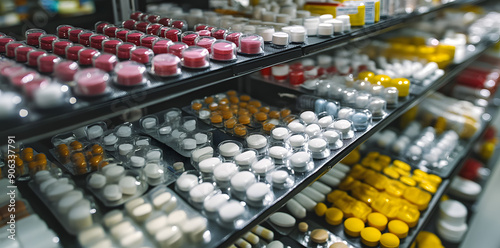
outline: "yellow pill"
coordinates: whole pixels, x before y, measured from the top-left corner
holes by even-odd
[[[399,247],[400,241],[400,240],[395,234],[389,233],[383,233],[380,239],[380,247],[383,248],[395,248]]]
[[[432,197],[431,194],[430,194],[415,187],[408,187],[403,194],[404,199],[408,200],[411,203],[415,204],[418,208],[421,211],[426,209]]]
[[[442,180],[443,179],[438,176],[433,174],[428,174],[427,179],[428,180],[433,183],[437,186],[441,184]]]
[[[416,185],[416,181],[413,179],[409,177],[405,176],[404,176],[400,178],[400,181],[406,185],[408,186],[412,186],[412,187]]]
[[[400,175],[396,170],[394,167],[387,167],[383,169],[383,173],[387,176],[392,179],[397,179],[401,176]]]
[[[398,90],[398,96],[401,97],[405,97],[409,95],[410,82],[408,79],[404,78],[394,78],[396,79],[392,79],[390,84],[392,87],[396,87]]]
[[[373,72],[369,71],[363,71],[358,74],[358,78],[359,80],[363,80],[368,81],[376,75]]]
[[[373,247],[377,246],[380,240],[381,236],[381,232],[377,229],[373,227],[367,227],[363,229],[360,234],[362,243],[366,245],[366,246]]]
[[[410,171],[411,170],[411,166],[408,164],[402,161],[398,160],[394,160],[393,163],[393,165],[406,171]]]
[[[353,217],[346,219],[344,222],[344,232],[348,235],[353,237],[357,237],[359,236],[361,231],[363,230],[365,226],[364,222],[360,219],[355,217]]]
[[[368,225],[377,229],[381,231],[385,230],[385,229],[387,225],[388,221],[387,217],[380,213],[376,213],[370,213],[367,218],[368,224]]]
[[[419,185],[420,188],[432,194],[434,194],[437,190],[436,186],[433,184],[427,181],[422,181],[424,182],[420,182]]]
[[[318,203],[315,207],[315,211],[316,215],[322,217],[320,216],[324,216],[326,211],[327,211],[327,206],[323,203]]]
[[[409,176],[410,174],[410,172],[400,168],[396,167],[394,167],[394,170],[398,172],[400,176]]]
[[[337,225],[341,224],[343,217],[343,213],[340,209],[332,207],[333,208],[328,208],[325,213],[325,218],[327,223],[331,225]]]
[[[409,229],[408,225],[404,222],[399,220],[393,220],[388,223],[388,228],[389,232],[395,234],[398,238],[402,239],[406,237],[408,233]]]
[[[427,173],[419,169],[415,169],[413,172],[413,174],[421,177],[425,178],[429,175]]]

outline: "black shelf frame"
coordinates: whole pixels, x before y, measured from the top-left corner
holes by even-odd
[[[259,69],[282,63],[344,45],[352,41],[364,39],[376,35],[401,27],[404,23],[414,21],[422,17],[440,10],[464,4],[472,4],[479,3],[486,0],[457,0],[439,6],[419,9],[409,14],[403,14],[383,19],[377,23],[353,29],[349,32],[330,38],[309,37],[306,44],[296,45],[292,44],[285,48],[276,48],[266,44],[264,54],[250,57],[239,56],[237,61],[230,63],[221,63],[213,62],[210,69],[198,71],[185,70],[180,78],[168,79],[153,78],[148,86],[131,90],[115,89],[115,93],[110,96],[99,99],[86,99],[68,109],[49,112],[35,112],[31,114],[31,119],[23,120],[14,120],[0,123],[0,136],[15,135],[17,139],[32,142],[47,138],[57,133],[69,131],[79,126],[89,124],[96,121],[118,116],[125,113],[127,109],[136,108],[143,108],[181,96],[203,88],[212,86],[218,83],[258,71]],[[6,142],[0,140],[0,145]]]

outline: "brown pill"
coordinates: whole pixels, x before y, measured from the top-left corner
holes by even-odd
[[[241,95],[240,97],[240,101],[242,101],[247,102],[251,100],[249,99],[251,99],[249,95]]]
[[[289,109],[285,109],[287,108],[283,109],[280,111],[280,114],[282,118],[289,116],[291,114],[291,110]]]
[[[279,119],[280,117],[280,112],[278,111],[270,111],[268,114],[270,118],[275,119]]]
[[[270,132],[275,126],[274,124],[270,123],[267,123],[263,124],[263,130],[267,132]]]
[[[23,166],[24,163],[22,159],[18,157],[16,157],[15,160],[15,165],[19,167]]]
[[[35,155],[34,159],[37,161],[47,160],[46,155],[43,153],[38,153],[40,154]]]
[[[316,229],[311,232],[310,237],[313,242],[318,244],[322,244],[326,242],[328,238],[328,231],[324,229]]]
[[[226,92],[226,95],[231,96],[236,96],[237,94],[238,93],[234,90],[230,90]]]
[[[222,123],[223,118],[222,117],[220,114],[215,114],[217,115],[212,115],[211,118],[211,123],[218,124],[218,123]]]
[[[65,144],[60,144],[58,145],[57,146],[57,150],[59,151],[64,150],[68,150],[69,149],[67,145]]]
[[[29,147],[25,148],[24,148],[22,152],[25,153],[29,153],[33,154],[34,152],[33,148]]]
[[[38,161],[33,161],[28,163],[28,167],[30,171],[33,171],[38,169],[40,164]]]
[[[308,227],[309,227],[307,223],[305,222],[300,222],[298,225],[298,227],[299,231],[304,233],[308,231]]]
[[[248,105],[248,103],[246,102],[240,102],[239,105],[240,108],[246,108]]]
[[[251,105],[257,108],[260,108],[262,105],[260,101],[256,100],[251,100],[253,101],[249,101],[249,105]]]
[[[198,102],[196,102],[191,105],[193,106],[191,106],[194,111],[198,111],[202,108],[202,104]]]
[[[247,133],[247,128],[245,126],[241,125],[237,125],[234,127],[234,131],[235,135],[240,136],[245,136]]]
[[[258,108],[257,108],[254,106],[249,105],[247,108],[250,113],[253,114],[257,113],[258,112]]]
[[[230,109],[230,107],[226,104],[219,104],[218,110],[219,109],[221,111],[229,111]]]
[[[216,103],[212,103],[209,105],[209,109],[212,111],[213,111],[218,109],[218,104]]]
[[[247,125],[250,123],[250,117],[246,115],[241,115],[240,117],[239,115],[238,121],[240,124]]]
[[[270,112],[270,108],[268,107],[262,107],[258,110],[261,112],[268,113]]]
[[[95,144],[92,148],[92,154],[95,155],[103,154],[103,148],[99,145]]]
[[[239,102],[239,98],[235,96],[232,96],[229,98],[229,102],[232,104],[237,104]]]
[[[85,157],[83,153],[79,152],[77,153],[75,153],[71,155],[71,159],[72,161],[81,160],[85,160]]]
[[[229,104],[229,100],[226,98],[224,98],[220,100],[219,103],[220,104],[226,105]]]
[[[33,161],[34,157],[34,154],[32,153],[27,152],[23,152],[22,156],[22,160],[26,162],[30,162]]]
[[[344,244],[346,243],[338,242],[333,243],[332,246],[331,244],[329,248],[349,248],[348,245]]]
[[[256,120],[261,122],[267,120],[267,114],[263,112],[258,112],[254,115],[256,119]]]
[[[92,170],[97,170],[97,167],[98,169],[100,163],[102,162],[103,158],[103,156],[102,155],[98,155],[93,157],[89,160],[90,166]]]
[[[237,122],[235,118],[232,118],[228,119],[226,122],[225,120],[224,126],[228,129],[233,129],[237,123]]]
[[[249,111],[246,109],[239,109],[238,114],[240,116],[245,115],[249,115]]]
[[[204,100],[204,101],[206,104],[210,104],[213,103],[214,99],[213,97],[206,97]]]
[[[66,150],[59,150],[58,153],[61,158],[68,158],[69,154],[70,154],[69,149],[66,148]]]
[[[83,146],[82,145],[79,141],[74,141],[70,143],[71,148],[74,150],[81,150]]]
[[[224,111],[222,112],[222,116],[224,120],[231,119],[229,118],[233,117],[233,113],[229,110]]]

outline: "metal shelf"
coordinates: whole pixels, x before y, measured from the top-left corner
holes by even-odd
[[[96,99],[78,99],[78,102],[70,107],[49,112],[32,111],[27,118],[0,123],[0,136],[16,135],[17,139],[31,142],[49,137],[59,132],[69,131],[77,127],[100,120],[118,116],[132,108],[141,108],[169,100],[218,83],[230,79],[257,71],[262,68],[285,62],[346,44],[351,41],[367,38],[402,26],[406,22],[410,22],[428,14],[447,8],[464,4],[481,2],[484,0],[458,0],[430,8],[420,9],[414,12],[383,19],[377,23],[363,26],[346,33],[329,38],[310,37],[305,44],[297,45],[290,45],[285,48],[275,48],[268,44],[265,45],[264,54],[250,57],[240,56],[236,62],[222,63],[212,62],[210,69],[194,71],[190,70],[183,70],[182,76],[172,79],[151,78],[151,83],[143,87],[131,89],[116,88],[112,86],[114,93],[110,95]],[[6,142],[1,140],[0,144]]]

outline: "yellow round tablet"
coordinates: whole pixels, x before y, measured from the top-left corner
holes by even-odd
[[[353,217],[346,219],[344,222],[344,232],[348,235],[354,237],[358,237],[365,226],[364,222],[360,219],[355,217]]]
[[[321,203],[318,203],[315,207],[315,211],[316,215],[322,217],[320,216],[324,216],[327,209],[327,206],[323,203],[319,202]]]
[[[395,234],[389,233],[383,233],[380,239],[380,247],[383,248],[395,248],[399,247],[400,241],[400,240]]]
[[[366,246],[373,247],[377,246],[379,242],[381,237],[381,233],[377,228],[371,227],[366,227],[360,232],[361,238],[362,243],[366,245]]]
[[[408,225],[404,222],[399,220],[393,220],[388,223],[388,228],[389,232],[394,234],[399,238],[401,239],[406,237],[408,233],[409,229]]]
[[[325,218],[327,223],[331,225],[339,225],[342,221],[343,217],[343,213],[340,209],[332,207],[333,208],[328,208],[325,213]]]
[[[368,225],[377,229],[381,231],[385,230],[385,229],[387,225],[388,221],[387,217],[380,213],[374,212],[375,213],[370,213],[367,218],[368,224]]]

